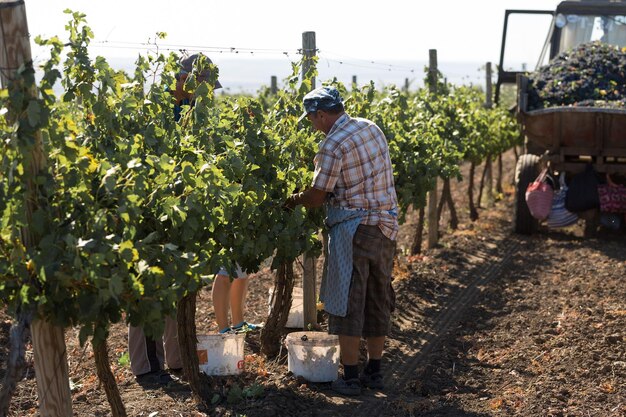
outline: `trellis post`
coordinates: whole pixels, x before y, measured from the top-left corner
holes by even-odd
[[[438,232],[437,199],[437,191],[438,179],[435,177],[433,188],[428,193],[428,207],[427,211],[428,215],[428,248],[432,248],[436,246],[438,242]],[[432,94],[437,94],[437,80],[438,76],[437,61],[437,50],[432,48],[429,52],[429,68],[428,73],[429,89]]]
[[[487,192],[486,193],[487,207],[491,207],[494,205],[493,182],[493,155],[488,155],[485,163],[486,165],[486,182],[485,187]],[[492,93],[493,89],[492,82],[492,63],[487,61],[486,66],[486,95],[485,108],[490,110],[493,106]]]
[[[303,256],[303,321],[305,331],[310,326],[317,326],[316,293],[316,257],[306,252]],[[302,70],[302,78],[304,79],[306,74],[313,68],[314,62],[313,58],[316,54],[316,47],[315,32],[304,32],[302,35],[302,49],[304,58]],[[315,89],[315,78],[311,78],[311,88]]]
[[[63,328],[35,315],[30,327],[34,353],[34,361],[40,412],[41,416],[72,416],[72,403],[68,373],[67,355]],[[30,41],[24,0],[0,0],[0,22],[2,26],[0,33],[0,73],[3,87],[8,87],[20,67],[24,66],[26,71],[34,71],[30,47]],[[31,178],[26,185],[26,208],[27,226],[22,229],[21,234],[22,243],[27,250],[36,247],[39,239],[33,231],[32,216],[37,208],[38,192],[37,180],[46,166],[46,156],[44,152],[41,134],[38,130],[33,135],[33,144],[29,167]],[[35,100],[38,94],[33,80],[33,86],[21,86],[25,95]],[[9,119],[18,116],[9,114]]]

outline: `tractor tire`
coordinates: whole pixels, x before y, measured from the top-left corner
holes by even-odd
[[[514,208],[514,231],[519,234],[530,235],[537,231],[539,223],[531,214],[527,205],[525,197],[526,190],[529,184],[533,182],[539,174],[540,162],[539,156],[531,154],[524,154],[519,157],[516,167],[515,175],[516,183],[515,201]]]

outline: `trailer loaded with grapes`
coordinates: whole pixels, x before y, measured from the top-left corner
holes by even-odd
[[[506,41],[506,23],[511,15],[519,13],[552,14],[552,24],[541,57],[549,53],[550,62],[531,73],[506,71],[502,69],[503,56],[500,61],[497,95],[502,84],[509,82],[517,82],[517,118],[521,123],[525,137],[524,154],[519,158],[516,169],[516,199],[514,219],[514,228],[517,233],[529,234],[536,230],[539,223],[538,219],[532,216],[525,198],[528,185],[535,181],[543,167],[549,166],[552,173],[565,173],[568,182],[581,172],[590,171],[604,191],[611,194],[607,199],[618,200],[614,209],[604,205],[578,211],[578,215],[586,220],[590,231],[600,218],[599,209],[613,211],[620,224],[624,222],[625,193],[622,186],[626,172],[626,3],[619,1],[563,1],[555,11],[506,11],[502,55]],[[577,196],[571,193],[566,200],[582,198],[580,194],[593,194],[596,190],[590,189],[576,189]],[[558,187],[558,181],[555,175],[551,186]]]

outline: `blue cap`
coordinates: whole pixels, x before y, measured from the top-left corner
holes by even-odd
[[[338,90],[332,86],[324,86],[326,87],[321,87],[314,90],[305,95],[303,99],[303,103],[305,110],[300,119],[304,117],[309,113],[319,110],[327,110],[339,104],[343,104],[343,101]]]

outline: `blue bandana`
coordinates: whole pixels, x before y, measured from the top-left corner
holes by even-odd
[[[335,87],[329,86],[325,86],[316,89],[310,92],[303,98],[303,102],[305,109],[305,115],[319,110],[327,110],[343,102],[339,92]]]

